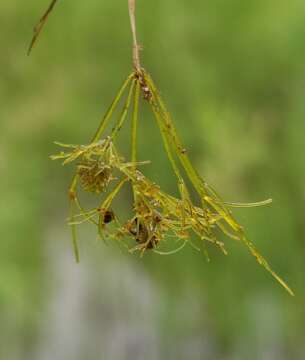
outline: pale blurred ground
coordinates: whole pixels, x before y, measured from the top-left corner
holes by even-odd
[[[78,360],[88,359],[135,360],[139,359],[244,360],[305,360],[305,222],[304,218],[305,178],[305,4],[303,0],[280,1],[260,0],[176,1],[172,0],[138,1],[138,23],[140,39],[144,46],[143,62],[160,87],[191,156],[202,175],[229,201],[254,201],[272,197],[274,204],[266,208],[240,210],[235,213],[247,229],[249,236],[297,293],[293,299],[250,257],[242,246],[227,240],[230,256],[226,257],[211,249],[211,264],[190,248],[174,256],[148,255],[140,259],[96,241],[95,235],[86,228],[80,234],[82,262],[75,266],[70,245],[70,234],[64,222],[67,212],[66,190],[71,176],[71,170],[50,161],[47,156],[57,150],[53,140],[71,143],[86,143],[93,133],[101,116],[130,69],[130,33],[125,1],[60,1],[31,57],[25,55],[34,24],[49,1],[33,1],[2,0],[0,4],[0,186],[0,360]],[[158,178],[167,189],[174,192],[175,185],[163,153],[159,135],[150,117],[142,118],[141,158],[154,160],[147,174]]]

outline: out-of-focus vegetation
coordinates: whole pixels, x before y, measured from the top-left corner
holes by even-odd
[[[234,211],[253,241],[295,291],[296,298],[289,297],[268,274],[261,269],[239,244],[227,242],[230,254],[226,257],[211,248],[211,263],[190,248],[174,256],[147,255],[142,260],[95,241],[95,235],[85,231],[80,235],[83,258],[81,265],[74,265],[70,244],[70,234],[64,223],[67,212],[66,190],[71,174],[68,168],[61,169],[47,158],[54,150],[53,140],[86,144],[131,66],[129,21],[125,2],[91,0],[87,2],[59,2],[31,56],[25,56],[33,26],[49,2],[3,0],[0,5],[1,74],[0,89],[0,179],[1,189],[0,216],[0,358],[7,359],[68,359],[186,359],[303,359],[305,355],[305,277],[304,273],[305,233],[304,139],[305,129],[305,6],[303,1],[278,2],[274,0],[257,1],[191,1],[156,0],[152,2],[139,2],[137,11],[140,42],[144,44],[143,64],[157,82],[192,158],[200,172],[228,201],[257,201],[271,196],[275,202],[269,207]],[[161,145],[158,131],[149,115],[142,117],[140,147],[141,160],[153,160],[146,174],[160,181],[167,191],[174,191],[175,182]]]

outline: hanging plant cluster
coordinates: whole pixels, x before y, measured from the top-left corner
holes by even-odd
[[[69,189],[69,197],[71,204],[71,211],[68,222],[72,229],[75,257],[79,262],[79,253],[76,236],[76,226],[89,221],[95,228],[100,239],[113,239],[133,252],[138,251],[142,254],[149,250],[159,254],[173,254],[188,244],[207,255],[206,243],[209,243],[219,248],[223,253],[227,254],[224,242],[219,239],[220,233],[245,245],[258,262],[293,296],[292,290],[288,286],[271,268],[265,259],[247,238],[241,225],[234,219],[230,207],[253,207],[269,204],[271,200],[245,204],[224,202],[220,197],[199,175],[190,161],[188,154],[177,133],[170,115],[151,76],[140,66],[139,49],[136,38],[135,23],[135,0],[129,0],[129,7],[134,44],[133,53],[134,69],[122,85],[100,124],[94,136],[87,145],[71,145],[56,143],[64,149],[57,154],[50,157],[54,160],[61,160],[64,165],[74,163],[75,173]],[[177,180],[178,197],[164,192],[159,185],[153,182],[145,176],[142,170],[150,161],[139,162],[137,155],[137,141],[141,102],[146,102],[158,126],[165,151]],[[129,187],[132,193],[131,213],[128,220],[121,221],[114,203],[123,187]],[[117,145],[118,133],[129,117],[131,121],[131,150],[130,159],[123,157]],[[30,52],[57,0],[53,1],[35,29],[29,51]],[[87,210],[81,200],[83,193],[95,194],[96,206]],[[192,187],[192,194],[196,192],[197,198],[195,204],[187,184]],[[173,244],[173,250],[164,251],[164,245]]]

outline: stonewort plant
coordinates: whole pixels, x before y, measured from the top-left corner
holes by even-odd
[[[140,64],[140,47],[137,42],[135,16],[135,0],[128,1],[133,39],[133,69],[119,90],[90,142],[85,145],[77,145],[57,143],[62,149],[58,154],[50,156],[52,160],[61,160],[64,165],[73,163],[75,169],[73,178],[68,192],[71,206],[68,222],[71,227],[75,259],[79,262],[79,253],[76,235],[76,227],[86,222],[90,223],[96,228],[98,236],[103,240],[112,239],[132,252],[138,251],[142,255],[149,250],[162,255],[174,253],[189,245],[205,254],[209,260],[206,244],[211,243],[227,254],[224,242],[219,239],[219,234],[223,233],[227,237],[240,242],[246,246],[252,256],[293,296],[292,290],[272,269],[267,261],[247,238],[243,228],[235,219],[230,208],[235,207],[254,207],[269,204],[271,199],[255,203],[230,203],[223,201],[213,188],[197,173],[177,132],[171,117],[157,87],[149,74]],[[150,163],[149,161],[138,162],[137,151],[138,124],[140,117],[140,103],[147,103],[159,129],[164,148],[177,180],[178,197],[173,196],[163,191],[158,184],[154,183],[145,176],[142,169]],[[129,186],[132,193],[131,212],[127,220],[122,221],[113,203],[124,186]],[[118,147],[118,133],[129,117],[131,121],[130,142],[131,146],[130,159],[122,156]],[[57,0],[53,0],[49,7],[35,28],[29,51],[31,51]],[[84,205],[82,199],[84,193],[92,193],[96,199],[96,207],[87,209]],[[192,198],[190,190],[197,195],[197,199]],[[170,251],[168,243],[173,246]]]

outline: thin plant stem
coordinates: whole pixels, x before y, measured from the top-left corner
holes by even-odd
[[[131,161],[136,163],[137,159],[137,140],[138,120],[139,103],[140,91],[140,84],[138,80],[136,84],[134,103],[131,130]]]
[[[136,84],[135,94],[134,98],[134,102],[132,118],[131,131],[131,161],[135,163],[136,163],[137,159],[137,140],[138,120],[139,105],[140,95],[140,90],[141,90],[139,81],[137,81]],[[137,201],[137,193],[136,193],[134,185],[132,185],[133,194],[134,200],[135,205]]]
[[[75,224],[71,224],[72,242],[73,246],[73,250],[76,263],[79,263],[80,261],[79,249],[78,247],[76,230],[76,226]],[[70,221],[73,222],[74,220],[73,206],[73,202],[71,202],[70,207]]]
[[[253,243],[248,240],[244,235],[241,239],[248,248],[251,254],[256,258],[257,262],[265,268],[281,285],[288,291],[290,295],[294,296],[294,292],[291,289],[282,278],[277,275],[270,266],[266,259],[258,252]]]
[[[96,132],[91,141],[91,143],[98,141],[107,126],[109,121],[123,94],[128,85],[134,76],[134,72],[128,76],[128,77],[123,84],[108,110],[102,120],[99,127]]]
[[[135,10],[136,4],[136,0],[128,0],[129,15],[130,17],[131,28],[133,40],[133,65],[135,69],[137,72],[141,72],[140,57],[140,47],[137,41],[136,23]]]
[[[111,139],[114,140],[121,128],[122,127],[128,113],[129,108],[131,103],[132,96],[135,85],[135,80],[133,80],[131,85],[130,88],[125,104],[119,120],[115,127],[113,129],[111,133]]]
[[[178,167],[172,153],[170,146],[169,140],[161,118],[159,113],[157,111],[153,105],[152,109],[159,127],[162,138],[166,152],[166,153],[174,171],[175,175],[176,175],[179,182],[179,183],[183,183],[183,180]]]

